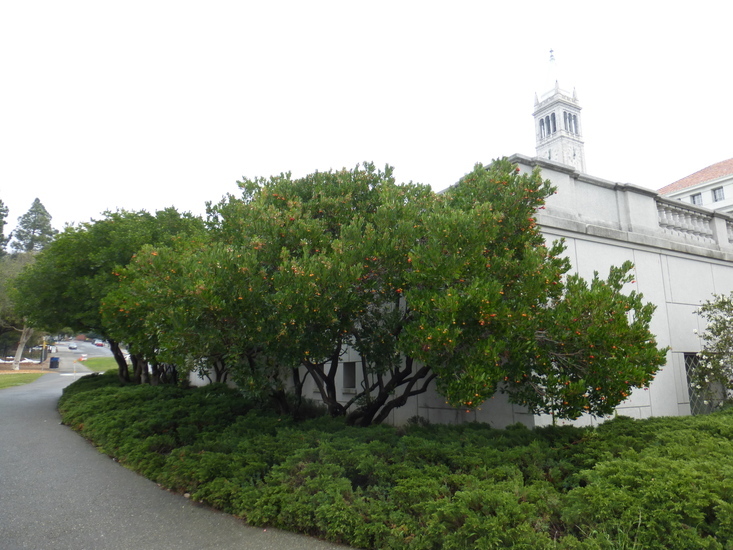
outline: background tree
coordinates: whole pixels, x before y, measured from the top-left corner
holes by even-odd
[[[6,247],[10,237],[5,237],[5,227],[7,222],[7,218],[9,211],[7,207],[1,199],[0,202],[0,256],[6,255]]]
[[[730,399],[733,388],[733,292],[729,295],[714,295],[712,299],[707,301],[699,308],[698,312],[707,322],[706,328],[702,335],[703,348],[699,355],[700,359],[696,368],[692,369],[690,373],[690,383],[696,392],[709,404],[721,405]]]
[[[52,330],[69,327],[80,332],[92,332],[107,338],[119,368],[121,380],[130,380],[127,363],[117,340],[111,338],[102,317],[101,306],[103,298],[118,286],[117,272],[130,262],[131,258],[146,244],[170,243],[183,236],[202,230],[202,220],[169,208],[153,215],[146,212],[122,212],[107,213],[104,219],[68,228],[37,256],[36,262],[21,274],[16,281],[20,312],[27,317],[32,326]],[[138,381],[142,373],[137,368],[132,377]]]
[[[3,348],[8,347],[15,347],[13,369],[18,370],[25,347],[33,334],[33,330],[27,324],[23,316],[18,314],[15,305],[16,300],[13,289],[14,282],[23,269],[34,261],[34,255],[30,253],[19,253],[11,255],[0,256],[0,342]]]
[[[52,217],[37,197],[32,204],[28,212],[18,218],[18,223],[16,228],[13,233],[13,241],[11,245],[14,250],[20,252],[28,252],[39,251],[48,245],[53,239],[58,232],[51,225]]]

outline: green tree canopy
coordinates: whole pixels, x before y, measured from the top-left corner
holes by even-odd
[[[119,285],[117,274],[144,245],[156,243],[169,244],[187,234],[192,234],[202,230],[202,220],[188,215],[183,215],[171,208],[156,213],[120,211],[106,214],[104,219],[83,224],[77,227],[68,227],[45,249],[37,256],[37,261],[20,275],[16,281],[18,308],[32,326],[52,330],[68,327],[81,332],[93,332],[108,338],[120,368],[120,377],[128,378],[127,365],[115,340],[111,337],[102,317],[101,308],[102,299]]]
[[[590,285],[568,273],[571,264],[562,256],[563,243],[547,247],[536,223],[535,213],[554,190],[536,171],[525,175],[504,159],[486,168],[480,165],[442,196],[421,185],[396,185],[389,168],[382,173],[369,164],[351,171],[317,173],[295,180],[288,175],[243,182],[244,198],[230,199],[212,210],[212,228],[221,242],[241,248],[240,258],[256,254],[258,270],[246,269],[250,276],[267,281],[269,290],[261,289],[263,300],[271,301],[272,323],[277,327],[266,342],[276,364],[304,367],[333,414],[348,414],[353,422],[365,424],[381,420],[410,397],[427,390],[432,381],[452,405],[470,408],[478,406],[498,390],[534,411],[572,418],[584,413],[607,415],[634,387],[646,386],[664,360],[665,350],[658,350],[648,329],[653,307],[644,304],[638,293],[623,293],[631,265],[612,270],[608,280],[594,279]],[[360,355],[364,383],[353,398],[345,402],[336,394],[339,363],[348,346]],[[571,319],[582,319],[584,329],[569,333],[563,328]]]
[[[154,364],[168,363],[222,380],[231,377],[244,392],[276,398],[284,408],[299,400],[305,379],[311,378],[332,415],[346,415],[351,423],[365,425],[385,420],[394,409],[434,386],[451,405],[475,409],[499,390],[530,410],[565,418],[608,414],[636,387],[647,387],[667,352],[658,348],[648,328],[654,308],[631,288],[631,264],[613,268],[605,280],[597,275],[589,282],[571,274],[562,241],[547,245],[534,217],[554,189],[537,170],[526,174],[503,158],[488,167],[479,165],[445,193],[437,194],[424,184],[396,184],[391,167],[379,170],[371,164],[294,178],[289,174],[240,182],[242,196],[230,197],[209,208],[206,228],[173,212],[108,214],[107,219],[64,231],[39,257],[37,264],[20,277],[25,315],[40,327],[81,327],[127,343],[133,355]],[[360,384],[348,395],[339,391],[345,355],[358,358]],[[295,400],[285,400],[285,390],[294,388]]]
[[[27,212],[18,218],[18,224],[12,235],[13,239],[11,246],[15,251],[22,252],[32,252],[41,250],[49,244],[54,238],[58,231],[51,226],[51,216],[37,197]]]

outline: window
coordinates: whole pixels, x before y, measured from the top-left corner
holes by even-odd
[[[343,362],[343,393],[355,393],[356,387],[356,362]]]
[[[714,202],[718,202],[724,200],[724,192],[723,187],[719,187],[712,190],[713,200]]]
[[[573,134],[579,134],[577,116],[569,112],[565,111],[563,113],[563,118],[564,126],[565,130]]]
[[[690,196],[691,203],[695,205],[702,205],[702,197],[701,193],[697,193]]]
[[[692,374],[696,369],[700,367],[700,358],[697,353],[685,353],[684,356],[685,369],[687,377],[691,414],[695,415],[711,413],[723,400],[724,392],[720,384],[713,383],[707,387],[702,387],[698,384],[693,387],[691,380]]]

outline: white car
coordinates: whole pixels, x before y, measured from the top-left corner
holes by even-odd
[[[78,349],[78,347],[76,343],[72,342],[68,344],[68,349],[70,350],[74,350]]]

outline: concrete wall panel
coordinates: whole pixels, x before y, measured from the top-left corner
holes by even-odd
[[[715,291],[712,264],[693,258],[682,258],[671,255],[668,259],[670,288],[671,292],[670,300],[675,303],[699,305],[710,297]]]

